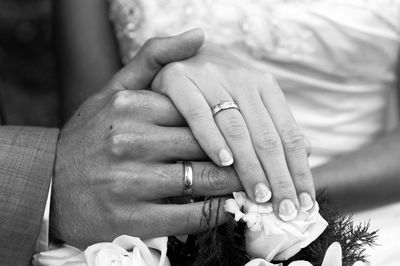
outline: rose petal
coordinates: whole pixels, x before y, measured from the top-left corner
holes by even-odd
[[[132,265],[139,266],[148,266],[148,265],[145,261],[139,248],[134,248],[132,252]]]
[[[141,255],[148,266],[149,265],[157,265],[156,261],[151,254],[149,249],[145,243],[139,238],[125,235],[122,235],[114,239],[113,243],[121,247],[126,250],[130,250],[134,248],[136,248],[140,251]]]
[[[124,235],[119,237],[118,237],[111,243],[98,243],[90,246],[83,252],[80,250],[71,246],[66,245],[51,251],[36,254],[33,259],[33,265],[38,266],[102,266],[117,265],[121,266],[134,265],[153,266],[157,265],[162,266],[170,266],[170,262],[166,256],[168,237],[163,237],[150,239],[143,241],[138,238]]]
[[[162,266],[166,266],[171,264],[166,256],[167,252],[168,237],[160,237],[158,238],[154,238],[146,240],[144,242],[150,249],[151,247],[150,252],[153,254],[153,260],[155,256],[157,253],[158,258],[157,260],[159,261],[158,265]],[[157,252],[160,251],[161,255]]]
[[[233,192],[233,196],[235,201],[236,201],[239,206],[239,208],[242,208],[247,200],[247,196],[246,196],[245,192]]]
[[[225,203],[224,208],[226,212],[228,212],[235,215],[235,221],[239,221],[245,214],[242,212],[241,211],[239,206],[237,202],[233,199],[229,199],[225,201]]]
[[[99,251],[96,256],[95,263],[96,266],[131,266],[132,264],[132,257],[125,249],[122,253],[121,248],[116,248],[116,246],[108,246],[99,250]]]
[[[258,206],[258,213],[267,214],[272,213],[273,211],[273,207],[272,203],[266,202],[268,203],[259,203]]]
[[[87,266],[86,262],[67,262],[61,265],[62,266]],[[53,264],[52,266],[54,266]]]
[[[283,245],[288,237],[284,234],[280,234],[267,236],[261,233],[248,230],[245,235],[246,237],[246,250],[249,255],[256,258],[265,258],[265,260],[270,261],[273,259],[280,250],[282,245]]]
[[[154,249],[150,249],[150,251],[152,255],[155,260],[159,261],[158,266],[171,266],[171,264],[168,258],[165,253],[165,259],[162,259],[162,254],[160,257],[160,253],[159,251]]]
[[[243,205],[244,212],[247,213],[259,213],[259,206],[258,204],[253,202],[249,200],[246,200]]]
[[[262,215],[262,220],[264,233],[266,236],[277,235],[284,235],[285,233],[278,225],[276,216],[272,213],[270,214]]]
[[[33,256],[33,260],[32,262],[34,266],[59,266],[66,265],[69,263],[74,263],[72,265],[86,265],[86,260],[84,255],[82,251],[74,247],[67,245],[62,246],[64,247],[57,248],[53,250],[48,251],[39,253]]]
[[[326,252],[322,265],[323,266],[342,266],[342,252],[340,244],[338,242],[334,242],[334,243],[330,245]]]
[[[313,266],[312,264],[306,261],[302,260],[300,261],[295,261],[289,264],[288,266]]]
[[[180,241],[184,243],[186,243],[188,239],[188,235],[175,235],[176,238]]]
[[[254,259],[250,261],[243,266],[279,266],[282,264],[273,264],[265,260],[261,259]]]
[[[103,250],[108,254],[116,254],[116,256],[125,256],[129,257],[130,255],[126,250],[115,244],[111,243],[100,243],[89,246],[84,252],[84,253],[88,266],[96,266],[101,264],[97,264],[97,258],[99,253]]]
[[[328,225],[328,224],[324,218],[319,214],[318,213],[315,223],[311,224],[307,231],[308,233],[307,239],[306,240],[302,242],[302,248],[306,247],[307,246],[319,237],[324,231]]]
[[[248,228],[252,231],[257,231],[257,232],[261,231],[262,227],[262,221],[261,214],[253,213],[249,213],[245,215],[244,215],[242,219],[247,224]]]

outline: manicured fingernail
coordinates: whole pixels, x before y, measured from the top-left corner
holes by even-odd
[[[279,207],[279,214],[280,218],[284,221],[290,221],[294,219],[297,215],[297,210],[295,205],[293,201],[289,199],[285,199],[281,201]]]
[[[219,159],[222,165],[224,166],[228,166],[232,165],[234,161],[233,158],[232,153],[225,149],[222,149],[219,154]]]
[[[302,211],[308,211],[313,208],[314,204],[314,203],[309,193],[304,192],[299,195],[299,197],[300,207]]]
[[[256,201],[259,203],[263,203],[269,201],[272,195],[271,191],[265,183],[258,183],[255,187],[254,189],[254,193]]]

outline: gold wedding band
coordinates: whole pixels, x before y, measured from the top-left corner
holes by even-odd
[[[238,109],[236,110],[240,111],[239,107],[235,102],[231,101],[225,101],[227,102],[222,102],[217,104],[212,107],[212,113],[214,117],[215,115],[224,110],[231,109]]]
[[[193,178],[193,170],[191,162],[187,161],[183,161],[184,173],[184,178],[183,195],[186,196],[192,196]]]

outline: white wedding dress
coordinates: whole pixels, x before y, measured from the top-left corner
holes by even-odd
[[[342,154],[353,151],[372,141],[391,127],[390,108],[396,86],[396,72],[397,56],[400,45],[400,0],[110,0],[110,16],[114,23],[123,59],[126,63],[136,53],[143,42],[150,37],[177,34],[194,27],[199,27],[205,30],[208,40],[217,44],[274,74],[285,94],[296,119],[305,134],[312,143],[313,153],[309,163],[314,167],[323,164]],[[400,265],[400,249],[398,243],[400,236],[400,203],[391,206],[363,213],[360,219],[371,218],[372,227],[381,229],[379,242],[381,246],[370,252],[372,265]]]

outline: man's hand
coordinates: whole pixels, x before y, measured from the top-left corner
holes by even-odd
[[[183,196],[183,168],[181,164],[175,164],[176,160],[201,160],[207,157],[199,147],[190,130],[184,126],[185,122],[168,98],[157,93],[145,90],[162,66],[170,62],[184,59],[194,55],[203,43],[203,35],[196,30],[177,37],[153,40],[147,43],[131,63],[116,75],[104,90],[86,101],[62,130],[58,146],[51,204],[51,232],[54,237],[80,247],[101,241],[109,241],[122,233],[145,238],[158,236],[191,233],[201,230],[205,225],[201,224],[202,210],[210,204],[213,217],[219,212],[218,223],[222,223],[227,218],[223,211],[218,208],[217,200],[187,204],[162,204],[166,198]],[[220,168],[211,163],[202,162],[194,163],[193,195],[225,195],[242,188],[233,168]]]

